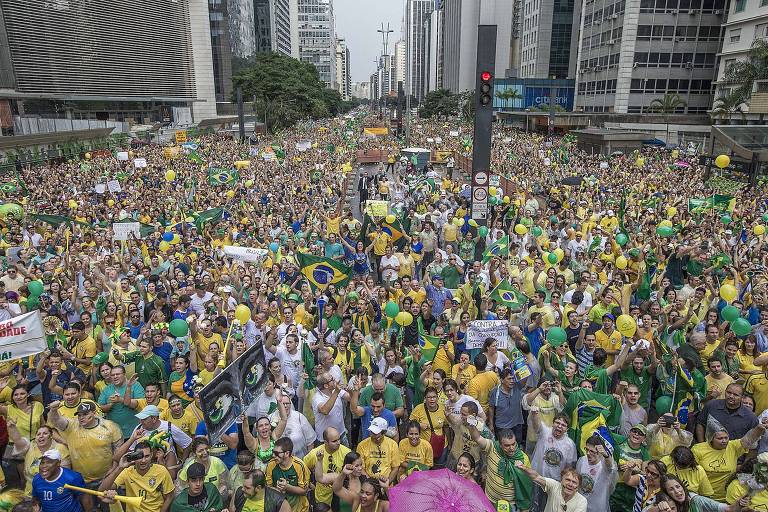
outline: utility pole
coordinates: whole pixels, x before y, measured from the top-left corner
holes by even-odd
[[[244,111],[244,108],[242,92],[242,88],[238,87],[236,90],[237,108],[238,119],[239,127],[239,137],[241,143],[245,141]]]
[[[479,225],[487,225],[489,209],[489,199],[488,195],[490,170],[491,138],[492,134],[494,83],[496,51],[497,25],[478,25],[478,34],[476,68],[476,82],[474,132],[473,146],[471,216]]]
[[[386,30],[382,22],[381,24],[381,28],[376,31],[382,34],[383,52],[384,55],[388,55],[387,48],[388,50],[388,42],[389,34],[394,32],[394,30],[390,29],[390,25],[388,22]]]

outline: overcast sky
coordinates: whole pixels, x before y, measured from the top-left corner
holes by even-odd
[[[377,32],[383,22],[385,29],[388,23],[394,32],[389,35],[388,53],[392,54],[394,49],[394,43],[400,39],[405,0],[333,0],[336,30],[338,37],[344,38],[350,51],[351,69],[352,80],[357,82],[366,81],[375,70],[374,60],[380,56],[382,51],[382,35]]]

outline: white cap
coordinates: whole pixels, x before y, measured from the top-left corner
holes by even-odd
[[[50,449],[43,453],[42,458],[46,458],[52,460],[56,460],[61,461],[62,459],[61,453],[56,449]]]
[[[607,213],[608,216],[613,216],[614,214],[613,210],[608,210]]]
[[[369,432],[375,434],[379,434],[386,431],[388,428],[388,422],[384,418],[380,417],[376,417],[372,419],[371,423],[368,428]]]

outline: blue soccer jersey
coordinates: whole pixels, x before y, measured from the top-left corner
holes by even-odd
[[[63,487],[68,484],[80,487],[85,487],[85,483],[81,474],[72,470],[65,468],[61,468],[61,473],[55,480],[51,481],[46,480],[39,473],[35,476],[32,482],[32,495],[40,501],[42,512],[83,512],[78,497],[80,493]]]

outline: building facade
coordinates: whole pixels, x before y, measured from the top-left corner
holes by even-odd
[[[443,38],[444,40],[443,27],[444,13],[443,9],[436,7],[431,14],[426,26],[428,43],[427,91],[433,91],[442,88],[443,79]]]
[[[435,0],[407,0],[406,5],[405,25],[406,35],[406,82],[405,87],[406,93],[412,95],[421,101],[426,91],[428,83],[428,49],[429,41],[425,27],[434,8]]]
[[[667,95],[677,95],[684,102],[677,105],[673,112],[686,114],[707,113],[712,103],[717,57],[721,42],[721,30],[726,0],[591,0],[585,2],[581,16],[581,35],[578,45],[576,110],[588,112],[643,113],[653,110],[652,102]]]
[[[337,81],[336,72],[336,46],[333,7],[332,0],[298,0],[298,34],[299,56],[300,60],[311,63],[315,66],[318,71],[321,80],[327,87],[336,88]]]
[[[444,14],[443,30],[444,34],[443,47],[442,86],[454,92],[461,92],[474,89],[476,82],[476,69],[478,24],[497,25],[496,55],[494,74],[501,78],[511,66],[514,11],[515,2],[506,0],[487,0],[480,2],[469,0],[446,0],[443,4]]]
[[[351,96],[350,52],[346,44],[345,40],[337,37],[336,48],[336,63],[337,89],[344,100],[349,100]]]
[[[354,98],[370,100],[370,82],[351,82],[351,94]]]
[[[406,41],[401,39],[395,43],[394,48],[395,72],[396,82],[402,82],[405,86],[406,74]]]
[[[4,103],[3,110],[16,114],[31,113],[43,117],[64,117],[141,122],[172,120],[172,108],[183,108],[195,121],[215,117],[216,111],[212,66],[211,39],[207,0],[191,0],[187,2],[160,0],[148,3],[141,0],[60,2],[55,9],[45,0],[20,1],[0,0],[0,102]]]
[[[520,21],[520,65],[519,76],[525,78],[551,78],[562,79],[573,77],[575,72],[576,54],[575,48],[578,42],[581,1],[571,0],[522,0],[522,15],[518,14]],[[593,0],[585,5],[603,4],[605,0]]]

